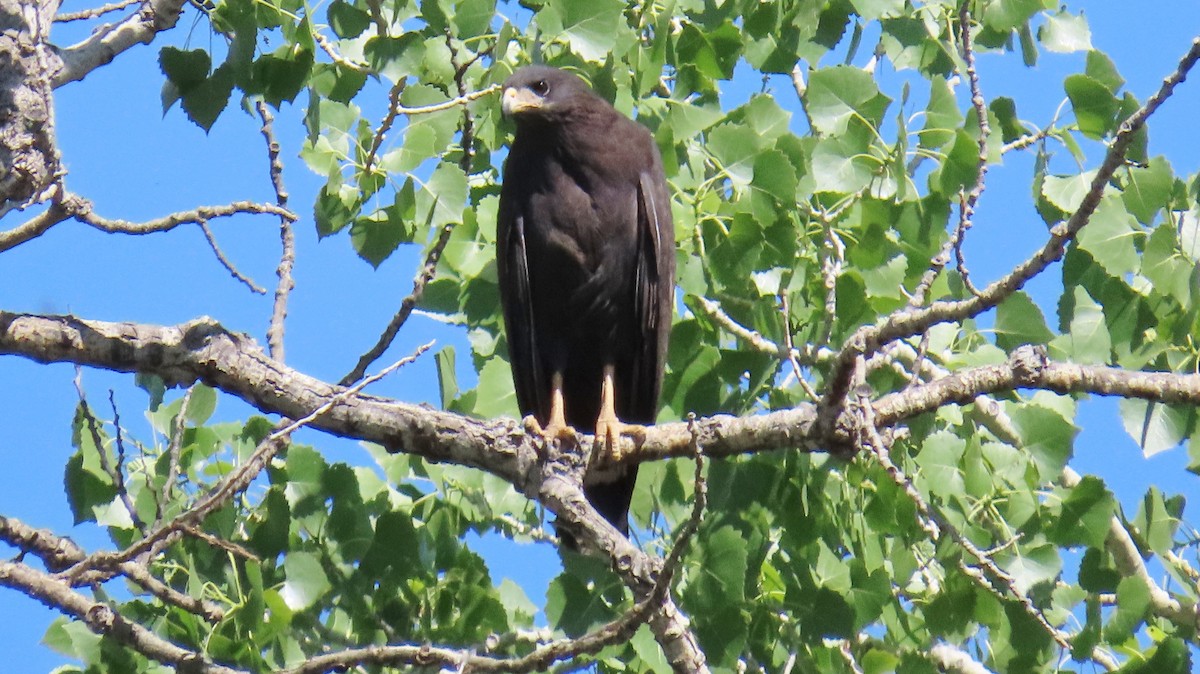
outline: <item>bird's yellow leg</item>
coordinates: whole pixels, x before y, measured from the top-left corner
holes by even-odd
[[[610,363],[604,366],[601,396],[601,408],[596,424],[595,436],[597,444],[606,452],[611,461],[620,461],[623,457],[620,445],[620,436],[625,435],[644,435],[646,429],[640,425],[626,424],[618,419],[615,410],[615,398],[614,367]]]
[[[525,418],[524,422],[528,431],[542,436],[547,439],[555,438],[560,440],[575,439],[575,430],[568,425],[565,420],[565,410],[563,390],[563,379],[560,371],[552,374],[551,389],[551,409],[546,426],[542,427],[532,415]]]

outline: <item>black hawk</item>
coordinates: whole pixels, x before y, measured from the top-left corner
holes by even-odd
[[[650,424],[656,418],[673,309],[675,262],[674,239],[669,197],[659,152],[648,130],[621,114],[573,74],[546,66],[529,66],[516,71],[503,85],[502,111],[516,122],[516,134],[505,163],[497,226],[497,263],[501,297],[516,395],[522,415],[533,415],[547,436],[573,437],[570,429],[596,434],[598,449],[617,461],[620,435],[637,429],[623,424]],[[591,504],[622,533],[628,536],[628,510],[636,478],[636,465],[588,476],[584,490]]]

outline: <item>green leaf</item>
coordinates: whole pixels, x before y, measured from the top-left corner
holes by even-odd
[[[398,37],[389,37],[373,36],[366,43],[363,54],[372,71],[378,73],[392,82],[398,82],[413,72],[421,72],[425,51],[425,43],[420,34],[415,32],[408,32]]]
[[[1115,126],[1120,103],[1105,84],[1087,75],[1074,74],[1068,77],[1064,83],[1065,90],[1073,108],[1079,130],[1091,138],[1100,139],[1112,131]]]
[[[1055,478],[1067,463],[1073,453],[1073,440],[1079,429],[1072,424],[1069,416],[1058,410],[1049,408],[1039,404],[1024,404],[1012,411],[1010,416],[1022,439],[1026,449],[1033,458],[1038,470],[1039,480],[1049,480]]]
[[[1154,647],[1151,657],[1143,661],[1130,660],[1126,665],[1117,670],[1118,674],[1189,674],[1193,672],[1191,651],[1187,643],[1183,639],[1176,637],[1166,637]]]
[[[1086,20],[1082,15],[1072,15],[1064,9],[1047,17],[1046,23],[1038,29],[1038,39],[1046,49],[1053,52],[1068,53],[1092,49],[1090,30]]]
[[[257,520],[250,534],[250,548],[263,559],[273,559],[287,550],[291,523],[290,507],[282,490],[273,486],[267,493],[251,521]]]
[[[1046,7],[1044,0],[996,0],[986,4],[982,17],[983,22],[989,29],[1003,33],[1008,33],[1027,22],[1035,14]]]
[[[1108,55],[1098,50],[1090,50],[1087,56],[1085,71],[1086,75],[1104,84],[1115,96],[1126,81],[1120,76],[1115,65]]]
[[[220,67],[209,77],[182,94],[182,106],[189,119],[207,132],[227,105],[234,85],[234,77],[232,69],[227,64]]]
[[[728,79],[732,77],[740,46],[740,31],[731,24],[726,23],[714,30],[702,30],[693,23],[685,23],[676,45],[679,62],[693,68],[706,77],[714,79]]]
[[[100,657],[100,647],[104,637],[91,631],[83,621],[68,621],[64,616],[55,619],[47,629],[42,639],[42,643],[62,655],[89,663],[99,662]]]
[[[1141,546],[1159,555],[1163,555],[1176,547],[1174,539],[1183,515],[1184,498],[1180,495],[1165,500],[1162,493],[1157,487],[1151,486],[1141,501],[1137,514],[1130,523],[1130,530]]]
[[[332,587],[322,567],[319,557],[315,554],[307,552],[293,552],[287,555],[284,564],[284,572],[286,579],[280,593],[288,607],[295,612],[310,607]]]
[[[1046,176],[1041,188],[1042,195],[1060,210],[1067,214],[1072,213],[1077,210],[1096,176],[1096,171],[1088,171],[1080,174],[1068,176]]]
[[[455,364],[455,348],[448,345],[439,350],[435,356],[438,378],[441,405],[442,409],[449,409],[452,402],[459,394]]]
[[[719,162],[735,187],[740,190],[750,184],[754,175],[754,167],[758,156],[759,136],[747,126],[733,123],[724,123],[708,132],[708,149]]]
[[[754,160],[752,186],[762,190],[785,204],[794,204],[796,200],[797,181],[795,169],[789,159],[781,152],[777,150],[769,150],[758,155]]]
[[[1105,639],[1110,642],[1119,643],[1132,636],[1135,629],[1143,622],[1151,603],[1150,589],[1141,578],[1135,575],[1121,579],[1116,591],[1117,607],[1104,629]]]
[[[1000,125],[1001,138],[1005,143],[1014,141],[1021,137],[1026,131],[1017,114],[1014,100],[1007,97],[996,97],[989,106],[989,112],[996,118]]]
[[[851,0],[851,4],[858,15],[864,19],[872,21],[891,16],[903,16],[905,12],[905,0]]]
[[[1163,451],[1177,447],[1187,436],[1191,412],[1156,402],[1137,399],[1124,399],[1119,400],[1119,409],[1123,425],[1126,431],[1138,444],[1147,458]]]
[[[1116,508],[1116,502],[1101,479],[1091,476],[1085,476],[1077,485],[1069,490],[1056,490],[1056,494],[1062,499],[1057,518],[1047,534],[1056,544],[1068,547],[1083,545],[1098,549],[1103,547],[1109,532],[1111,520]]]
[[[933,77],[930,82],[930,94],[925,116],[924,126],[919,136],[918,143],[921,148],[939,148],[954,140],[957,132],[963,122],[963,117],[958,108],[954,93],[946,79]]]
[[[1045,344],[1054,336],[1046,325],[1042,311],[1024,291],[1018,291],[1005,300],[998,306],[994,328],[996,335],[996,344],[1008,352],[1019,346],[1027,344]]]
[[[704,535],[705,544],[694,555],[690,565],[692,580],[688,586],[688,594],[698,613],[738,604],[743,601],[748,556],[745,541],[735,528],[725,525]]]
[[[546,33],[547,37],[566,39],[574,52],[588,61],[603,61],[614,49],[623,23],[625,3],[618,0],[591,0],[585,3],[567,0],[552,0],[545,4],[535,17],[539,28]]]
[[[346,39],[358,37],[370,24],[370,14],[342,0],[335,0],[329,6],[327,13],[329,23],[339,38]]]
[[[873,77],[862,70],[847,65],[813,70],[806,93],[807,107],[814,129],[822,134],[835,135],[844,133],[852,118],[859,118],[873,127],[878,127],[891,100],[880,93]]]
[[[916,460],[920,469],[916,477],[919,488],[944,499],[959,496],[965,492],[963,472],[960,466],[966,446],[966,441],[949,432],[942,431],[934,434],[925,439]]]
[[[1129,167],[1122,195],[1126,208],[1143,224],[1150,225],[1159,211],[1170,206],[1169,200],[1175,185],[1175,179],[1169,162],[1163,156],[1155,156],[1146,167]]]
[[[814,191],[838,194],[850,194],[865,189],[874,179],[876,164],[868,157],[870,131],[860,122],[856,122],[849,127],[849,133],[820,138],[816,141],[811,154],[812,175],[815,180]]]
[[[498,588],[499,595],[501,602],[509,614],[509,620],[510,624],[518,625],[531,624],[539,609],[528,597],[523,589],[511,579],[505,578],[501,582]]]
[[[1053,545],[1045,544],[1031,547],[1018,545],[1013,550],[997,557],[1002,567],[1013,577],[1016,588],[1024,593],[1028,593],[1034,586],[1054,581],[1062,570],[1062,563],[1058,548]]]
[[[1192,306],[1193,286],[1196,282],[1196,268],[1193,262],[1180,253],[1175,228],[1168,223],[1163,223],[1154,229],[1146,244],[1141,263],[1141,272],[1151,283],[1155,291],[1175,299],[1179,306],[1188,307]]]
[[[936,173],[937,181],[937,191],[945,195],[952,195],[961,190],[969,190],[978,178],[980,166],[978,141],[964,130],[960,129],[955,132],[954,143],[948,152],[942,165]],[[931,187],[935,184],[931,175]]]
[[[1122,278],[1138,269],[1140,261],[1135,241],[1142,237],[1136,220],[1126,209],[1122,200],[1115,195],[1107,194],[1100,202],[1087,225],[1083,227],[1077,237],[1080,247],[1089,252],[1096,261],[1113,277]]]
[[[405,577],[419,577],[425,572],[422,566],[421,551],[422,543],[414,526],[412,516],[405,511],[390,511],[384,513],[377,518],[370,547],[363,556],[360,565],[363,570],[377,576],[383,576],[389,569],[393,569]]]
[[[456,3],[451,19],[457,30],[457,38],[468,38],[477,36],[486,33],[495,14],[496,0],[462,0]]]
[[[463,210],[467,195],[467,178],[460,168],[453,164],[443,162],[438,164],[430,178],[416,194],[416,216],[432,228],[439,228],[449,223],[461,222]]]
[[[289,47],[285,46],[270,54],[266,54],[253,61],[253,91],[260,92],[266,102],[277,108],[285,101],[292,102],[307,83],[314,64],[314,55],[311,50],[293,46]]]
[[[217,397],[215,389],[202,384],[197,384],[193,387],[186,412],[187,419],[193,424],[198,426],[207,422],[215,410]]]
[[[511,371],[507,363],[499,358],[492,358],[480,368],[478,385],[475,390],[475,398],[472,413],[482,418],[494,418],[502,416],[517,417],[518,411]]]
[[[164,114],[179,97],[193,90],[207,79],[211,70],[211,58],[205,50],[181,50],[174,47],[163,47],[159,54],[159,67],[167,79],[163,94],[163,108]]]
[[[605,565],[595,558],[585,558],[572,552],[564,556],[564,572],[550,582],[546,592],[545,614],[551,625],[563,630],[569,636],[579,636],[596,624],[610,619],[616,614],[609,601],[623,599],[624,587]]]
[[[1070,359],[1074,362],[1089,364],[1106,364],[1112,359],[1112,343],[1102,306],[1095,301],[1082,286],[1076,286],[1073,291],[1074,303],[1074,312],[1070,321],[1069,332],[1056,339],[1054,343],[1063,344]]]
[[[1092,593],[1113,593],[1122,578],[1121,573],[1110,563],[1106,563],[1106,554],[1099,549],[1089,548],[1085,553],[1081,561],[1078,575],[1080,584],[1083,589]]]
[[[351,227],[350,233],[352,245],[361,258],[377,268],[407,237],[409,230],[406,223],[392,216],[394,212],[389,210],[381,210],[371,215],[356,219]]]

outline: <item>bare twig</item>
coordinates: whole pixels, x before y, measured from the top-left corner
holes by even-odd
[[[167,450],[168,458],[168,472],[160,494],[156,502],[156,517],[153,527],[157,528],[161,525],[164,515],[163,506],[170,502],[176,482],[179,476],[180,456],[187,419],[187,412],[195,387],[194,385],[187,388],[182,398],[180,410],[176,417],[174,427],[168,442]]]
[[[971,94],[971,101],[977,115],[979,131],[977,169],[976,181],[966,196],[960,200],[960,216],[955,248],[957,267],[966,288],[974,295],[978,296],[979,292],[970,281],[962,250],[967,230],[971,228],[973,215],[978,201],[985,189],[988,166],[988,150],[987,145],[990,133],[986,103],[980,85],[971,35],[971,17],[969,9],[969,2],[962,2],[959,18],[963,57],[966,65],[967,80]]]
[[[387,133],[392,128],[401,108],[400,97],[407,85],[407,79],[398,79],[389,91],[387,112],[372,137],[372,142],[363,163],[363,174],[369,174],[374,165],[375,159]]]
[[[792,333],[790,309],[786,291],[781,291],[779,295],[783,325],[784,342],[782,351],[786,357],[792,368],[798,384],[812,402],[819,402],[819,395],[806,380],[794,346]]]
[[[272,314],[268,331],[268,344],[272,357],[280,361],[284,361],[284,322],[286,318],[289,293],[294,287],[292,272],[295,261],[295,239],[292,227],[292,219],[280,216],[281,255],[276,273],[279,280],[275,291]],[[280,145],[273,131],[273,116],[266,104],[262,101],[257,101],[256,108],[262,121],[261,132],[267,144],[269,163],[269,171],[276,198],[277,205],[283,212],[290,212],[288,208],[288,194],[283,182],[283,165],[280,159]]]
[[[265,294],[266,290],[257,284],[250,278],[241,273],[225,255],[219,246],[213,233],[208,225],[207,220],[201,218],[197,222],[203,233],[210,247],[213,251],[218,260],[234,278],[245,285],[253,292],[257,294]]]
[[[454,78],[459,98],[464,98],[470,94],[465,79],[466,72],[472,65],[490,53],[495,43],[475,53],[463,63],[458,62],[459,52],[454,44],[451,33],[447,29],[446,38],[446,44],[451,53],[451,61],[455,68]],[[475,134],[473,114],[464,106],[461,126],[460,143],[463,154],[460,160],[460,168],[466,174],[470,175],[475,153],[474,146]]]
[[[399,98],[406,86],[406,80],[400,79],[389,92],[388,111],[373,136],[371,146],[364,161],[363,173],[368,173],[373,166],[378,152],[387,133],[393,126],[396,118],[400,115],[411,116],[426,114],[447,110],[460,105],[465,105],[473,101],[493,93],[501,88],[499,84],[494,84],[481,90],[466,93],[444,102],[430,105],[414,107],[406,107],[400,104]]]
[[[124,469],[126,453],[124,441],[124,432],[120,422],[119,410],[116,404],[114,391],[110,388],[108,397],[113,417],[114,436],[116,449],[116,460],[113,473],[120,478],[118,491],[126,508],[130,510],[132,523],[142,533],[146,533],[146,526],[133,508],[133,504],[126,487]],[[77,370],[77,386],[79,382],[80,374]],[[88,423],[94,423],[94,419],[90,419]]]
[[[423,264],[414,278],[412,290],[402,301],[399,309],[389,322],[373,347],[361,356],[352,370],[338,382],[343,386],[350,385],[362,377],[365,372],[390,346],[423,295],[425,288],[435,275],[438,263],[454,229],[454,223],[450,222],[442,226],[438,237],[429,250]]]
[[[145,532],[145,525],[139,517],[128,492],[122,468],[123,460],[123,451],[118,453],[116,466],[109,459],[100,428],[100,424],[92,412],[86,398],[82,383],[82,368],[76,365],[76,372],[74,383],[79,400],[80,410],[86,424],[96,452],[101,469],[107,474],[113,485],[122,504],[128,513],[133,524],[139,531]]]
[[[74,217],[74,211],[82,201],[75,198],[65,198],[58,201],[52,202],[46,211],[13,228],[0,233],[0,252],[6,251],[28,241],[40,236],[57,224]]]
[[[120,10],[135,4],[140,4],[145,0],[119,0],[121,1],[102,5],[103,6],[73,12],[58,14],[53,18],[56,23],[69,22],[97,18],[105,14]]]
[[[833,227],[833,219],[823,212],[819,215],[824,235],[824,242],[821,249],[821,263],[822,277],[826,292],[822,328],[818,343],[822,345],[829,344],[832,334],[837,312],[837,282],[840,277],[845,254],[845,246]]]
[[[199,539],[211,546],[225,551],[244,560],[256,562],[262,562],[259,557],[244,547],[235,543],[223,539],[207,532],[193,525],[185,525],[181,528],[182,532]]]
[[[1001,155],[1005,154],[1009,152],[1023,149],[1042,141],[1050,135],[1052,131],[1049,126],[1034,133],[1024,135],[1008,143],[1004,144],[1001,148]]]
[[[369,65],[348,60],[338,52],[328,37],[319,30],[314,27],[312,34],[314,39],[317,44],[331,59],[335,63],[349,70],[362,73],[367,73],[371,71]]]
[[[83,208],[74,216],[79,220],[103,232],[139,235],[169,231],[181,225],[198,223],[220,217],[226,217],[244,213],[251,214],[271,213],[292,221],[298,220],[298,216],[291,211],[272,204],[263,204],[247,201],[239,201],[220,206],[203,206],[191,210],[178,212],[156,219],[138,223],[117,219],[104,218],[92,212],[90,203],[83,200]]]

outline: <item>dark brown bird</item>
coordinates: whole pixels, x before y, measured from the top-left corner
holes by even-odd
[[[551,67],[529,66],[516,71],[503,85],[503,112],[516,122],[516,133],[505,164],[497,227],[499,283],[516,394],[522,415],[533,415],[547,436],[572,436],[570,428],[596,435],[599,449],[616,455],[620,434],[635,430],[622,423],[649,424],[656,418],[673,307],[675,263],[673,224],[661,158],[649,131],[618,112],[575,75]],[[628,511],[638,469],[634,466],[590,477],[584,491],[592,505],[623,534],[628,535]]]

